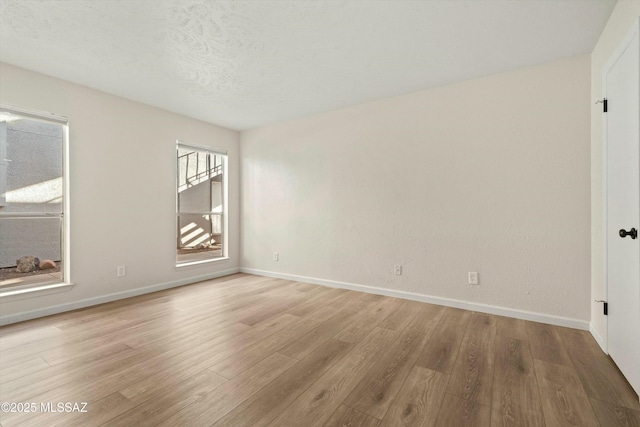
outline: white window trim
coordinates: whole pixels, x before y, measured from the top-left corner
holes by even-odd
[[[30,285],[27,287],[21,288],[17,287],[8,289],[4,291],[0,292],[0,298],[5,302],[43,296],[66,291],[71,290],[75,284],[67,282],[62,282],[60,283],[55,283],[43,285]]]
[[[74,285],[70,280],[70,217],[69,166],[69,121],[67,117],[51,113],[28,109],[7,104],[0,104],[0,115],[14,115],[25,118],[63,125],[62,157],[63,183],[62,208],[62,234],[61,251],[63,278],[62,282],[11,287],[0,291],[0,297],[3,301],[19,299],[35,296],[45,295],[71,289]],[[6,191],[6,174],[5,176],[5,187],[1,188],[3,196]],[[0,158],[4,162],[6,155],[6,146],[4,156]]]
[[[212,154],[223,156],[223,186],[222,190],[223,194],[223,210],[222,215],[223,225],[222,223],[223,236],[222,255],[218,257],[201,260],[178,262],[176,257],[175,269],[181,269],[187,267],[192,267],[204,264],[229,261],[229,241],[228,232],[229,232],[228,219],[228,155],[226,150],[217,149],[205,146],[188,143],[181,140],[176,140],[176,152],[179,147],[208,152]],[[175,178],[176,200],[175,202],[176,210],[175,231],[174,236],[178,236],[179,232],[178,217],[178,194],[177,189],[179,184],[178,171],[178,166],[176,161],[174,174]]]
[[[6,206],[6,193],[7,171],[7,149],[6,145],[7,131],[7,126],[6,122],[0,122],[0,207]]]

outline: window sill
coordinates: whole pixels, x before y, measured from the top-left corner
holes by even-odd
[[[54,283],[52,284],[40,285],[11,289],[3,291],[0,291],[0,298],[3,302],[43,296],[61,292],[65,292],[70,290],[74,287],[75,283]]]
[[[178,263],[176,265],[176,269],[183,269],[181,268],[196,266],[204,264],[213,263],[224,261],[228,261],[230,257],[217,257],[219,258],[207,259],[205,260],[189,261]]]

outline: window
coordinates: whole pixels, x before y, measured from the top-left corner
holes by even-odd
[[[13,107],[0,107],[0,294],[10,291],[21,290],[64,282],[66,254],[65,235],[65,159],[67,135],[67,118],[45,113],[37,113]]]
[[[227,157],[225,152],[192,146],[177,142],[177,207],[176,211],[177,229],[177,266],[209,261],[226,257],[227,253],[226,243],[226,173]]]

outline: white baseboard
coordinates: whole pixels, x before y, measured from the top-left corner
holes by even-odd
[[[589,330],[591,334],[599,345],[605,354],[608,354],[607,345],[606,341],[600,334],[593,324],[594,323],[589,323]]]
[[[309,283],[410,300],[498,315],[584,330],[589,330],[606,354],[606,343],[590,322],[575,319],[484,304],[414,293],[330,280],[274,272],[247,268],[233,268],[223,271],[149,286],[44,308],[0,317],[0,326],[83,308],[131,297],[172,288],[241,272],[251,274]]]
[[[338,288],[399,298],[480,312],[549,324],[583,330],[590,330],[590,325],[588,321],[545,314],[484,304],[414,293],[343,282],[289,274],[246,268],[240,268],[240,272],[251,274],[277,278],[309,283]]]
[[[145,287],[110,294],[93,298],[58,305],[35,310],[8,315],[0,317],[0,326],[69,311],[88,307],[113,301],[136,296],[172,288],[229,275],[240,272],[239,267],[213,273],[170,282],[166,282]]]

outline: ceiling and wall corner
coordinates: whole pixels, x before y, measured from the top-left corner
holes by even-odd
[[[0,61],[87,86],[229,128],[242,130],[474,78],[591,52],[616,0],[581,1],[493,0],[370,1],[265,1],[141,0],[0,0]]]

